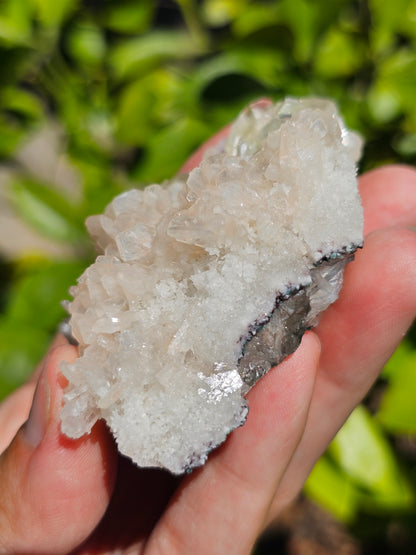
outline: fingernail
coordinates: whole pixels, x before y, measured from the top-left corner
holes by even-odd
[[[42,440],[45,434],[49,417],[50,399],[50,391],[48,379],[47,365],[48,361],[46,359],[42,373],[36,388],[33,402],[29,417],[24,427],[24,434],[28,443],[34,447],[38,446]]]

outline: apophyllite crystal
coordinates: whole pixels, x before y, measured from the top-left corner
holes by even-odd
[[[62,431],[73,439],[89,432],[97,419],[104,418],[115,436],[120,451],[141,466],[164,467],[177,474],[204,463],[210,450],[224,441],[228,433],[245,422],[249,410],[244,396],[262,375],[296,349],[305,330],[315,325],[318,314],[338,297],[345,265],[362,241],[363,216],[356,181],[356,165],[362,143],[357,135],[345,128],[334,104],[326,99],[287,99],[275,105],[249,108],[239,116],[222,148],[209,152],[198,168],[166,183],[124,193],[112,200],[103,215],[88,217],[87,226],[100,254],[71,290],[74,301],[68,304],[72,334],[79,343],[80,355],[75,364],[64,364],[62,370],[68,381],[62,413]]]

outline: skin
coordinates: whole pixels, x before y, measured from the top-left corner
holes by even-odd
[[[245,426],[234,431],[222,447],[213,452],[204,467],[179,479],[162,470],[138,468],[117,453],[112,439],[102,422],[96,423],[90,435],[72,441],[61,434],[59,417],[65,380],[58,370],[62,360],[74,361],[78,351],[59,335],[31,380],[0,404],[0,482],[0,553],[85,554],[121,553],[185,555],[249,554],[260,532],[296,497],[313,466],[350,413],[366,394],[413,321],[416,311],[416,171],[404,166],[391,166],[375,170],[361,177],[359,181],[365,214],[365,246],[346,269],[344,285],[339,298],[325,313],[315,330],[306,334],[296,352],[267,374],[249,393],[250,415]],[[188,171],[200,161],[205,145],[183,168]],[[227,133],[226,129],[209,141],[209,147],[217,144]]]

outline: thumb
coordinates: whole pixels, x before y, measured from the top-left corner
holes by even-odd
[[[66,553],[81,543],[93,530],[105,512],[113,486],[116,466],[116,453],[112,442],[103,424],[99,422],[89,435],[73,441],[60,432],[60,412],[65,378],[58,372],[62,360],[73,362],[77,355],[76,347],[65,345],[52,350],[46,360],[37,387],[28,421],[23,425],[8,448],[0,457],[0,553]]]

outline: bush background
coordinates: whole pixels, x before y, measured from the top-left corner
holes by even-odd
[[[83,223],[87,215],[100,212],[114,195],[129,187],[160,181],[173,175],[196,147],[230,120],[251,100],[265,96],[278,100],[286,95],[317,95],[335,98],[349,126],[362,132],[366,143],[360,171],[391,162],[416,163],[416,0],[331,0],[286,0],[276,1],[218,0],[153,2],[146,0],[0,0],[0,399],[24,381],[41,357],[64,314],[59,301],[68,297],[68,288],[94,256]],[[411,552],[415,545],[416,427],[416,354],[414,337],[408,335],[365,404],[355,411],[312,474],[305,491],[349,526],[361,543],[362,552],[397,553]]]

